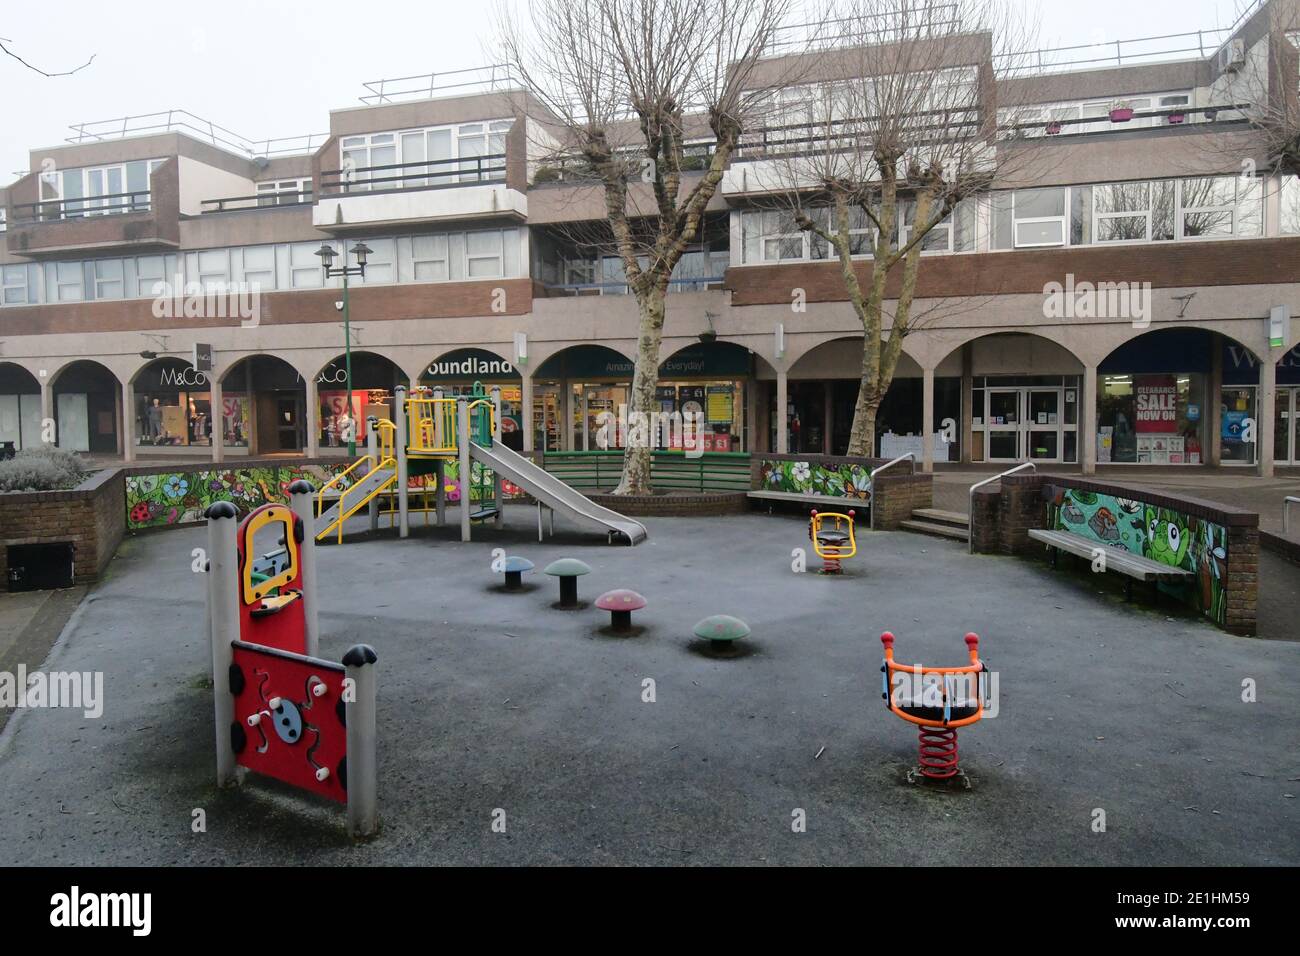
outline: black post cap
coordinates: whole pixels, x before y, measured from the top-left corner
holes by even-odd
[[[345,654],[342,659],[342,664],[349,667],[369,665],[377,662],[377,654],[372,646],[365,644],[358,644],[352,646]]]
[[[238,517],[238,511],[234,504],[228,501],[217,501],[210,505],[205,512],[205,517],[210,520],[228,518],[232,519]]]
[[[311,483],[304,479],[297,479],[288,486],[288,491],[291,495],[296,494],[312,494],[316,491]]]

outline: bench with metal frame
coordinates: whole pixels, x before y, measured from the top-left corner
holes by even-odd
[[[1057,567],[1058,552],[1062,551],[1092,561],[1100,551],[1105,557],[1104,571],[1113,571],[1126,576],[1125,587],[1125,599],[1132,601],[1132,586],[1134,581],[1150,582],[1155,588],[1160,582],[1173,583],[1187,583],[1195,578],[1194,572],[1165,564],[1118,548],[1107,547],[1094,540],[1066,531],[1056,531],[1041,529],[1029,529],[1029,537],[1044,544],[1050,550],[1052,567]]]

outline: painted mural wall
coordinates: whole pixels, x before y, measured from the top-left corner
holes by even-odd
[[[760,490],[805,494],[816,494],[860,499],[866,503],[871,498],[871,479],[869,466],[849,462],[828,464],[812,461],[778,460],[760,460]]]
[[[1221,626],[1226,620],[1225,578],[1227,573],[1228,541],[1226,528],[1215,523],[1141,501],[1057,485],[1055,498],[1050,506],[1048,527],[1071,532],[1095,541],[1102,545],[1121,549],[1170,566],[1194,572],[1196,580],[1190,585],[1160,584],[1161,589],[1195,608]]]

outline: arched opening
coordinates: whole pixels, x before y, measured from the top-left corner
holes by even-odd
[[[356,424],[356,443],[364,445],[367,440],[367,421],[370,416],[392,419],[393,391],[397,385],[408,386],[407,376],[397,364],[382,354],[365,351],[353,351],[351,355],[351,399],[349,403],[347,355],[340,354],[324,365],[317,374],[316,383],[318,399],[318,447],[322,449],[343,448],[347,445],[345,414]]]
[[[597,450],[599,428],[596,419],[603,410],[617,412],[619,404],[628,404],[634,364],[631,358],[603,345],[581,344],[560,350],[538,366],[534,373],[533,406],[533,448],[539,451]]]
[[[440,388],[444,396],[467,394],[478,384],[488,389],[496,385],[501,388],[502,441],[513,450],[521,450],[526,426],[521,375],[510,361],[491,351],[475,348],[461,348],[444,353],[427,365],[420,378],[419,385],[425,388]]]
[[[748,451],[752,448],[756,432],[756,380],[760,370],[775,374],[767,363],[744,346],[732,342],[712,341],[687,346],[671,354],[659,367],[659,410],[664,413],[697,416],[696,421],[702,423],[703,451],[708,452]]]
[[[1274,459],[1276,464],[1286,466],[1300,466],[1300,344],[1285,353],[1276,363],[1276,386],[1274,408]]]
[[[849,335],[823,343],[809,350],[790,367],[787,389],[787,439],[789,451],[843,455],[847,452],[861,381],[863,338]],[[920,441],[923,405],[921,368],[907,352],[901,354],[890,386],[877,415],[876,444],[873,454],[891,458],[907,450],[914,450],[920,458],[920,448],[903,447]],[[951,413],[950,405],[960,400],[960,370],[955,378],[936,378],[936,409]],[[776,410],[774,389],[767,400],[773,416]],[[776,448],[775,420],[771,423],[771,447]]]
[[[1098,366],[1097,438],[1098,464],[1175,465],[1225,464],[1250,465],[1256,463],[1258,446],[1255,436],[1259,381],[1259,357],[1229,336],[1203,329],[1184,327],[1147,331],[1113,350]]]
[[[153,454],[166,454],[196,447],[211,448],[214,425],[211,404],[211,386],[208,373],[197,371],[190,362],[174,357],[160,357],[143,366],[132,379],[134,401],[132,410],[134,443],[137,447],[150,449]]]
[[[256,456],[300,452],[305,444],[305,384],[295,368],[276,356],[258,354],[244,358],[232,365],[222,378],[222,414],[223,442],[226,448]]]
[[[1001,332],[975,337],[949,353],[937,367],[934,433],[934,460],[1010,464],[1026,461],[1071,464],[1081,463],[1083,408],[1083,364],[1072,352],[1048,338],[1031,333]],[[942,413],[939,382],[945,382]]]
[[[42,445],[40,385],[38,379],[25,368],[10,362],[0,362],[0,447],[6,457],[13,451]]]
[[[108,368],[96,361],[79,360],[71,363],[58,372],[53,385],[58,446],[67,450],[112,455],[120,453],[119,447],[121,408],[121,393],[119,380]]]

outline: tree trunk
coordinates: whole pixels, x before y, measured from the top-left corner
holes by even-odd
[[[869,382],[864,374],[859,390],[847,452],[847,456],[864,457],[875,457],[876,420],[882,397],[873,384]]]
[[[659,353],[665,314],[665,290],[656,288],[649,291],[639,303],[639,329],[638,346],[628,412],[628,429],[625,439],[624,463],[621,479],[613,495],[638,495],[651,493],[651,456],[654,440],[651,415],[656,409],[655,396],[658,383]]]

